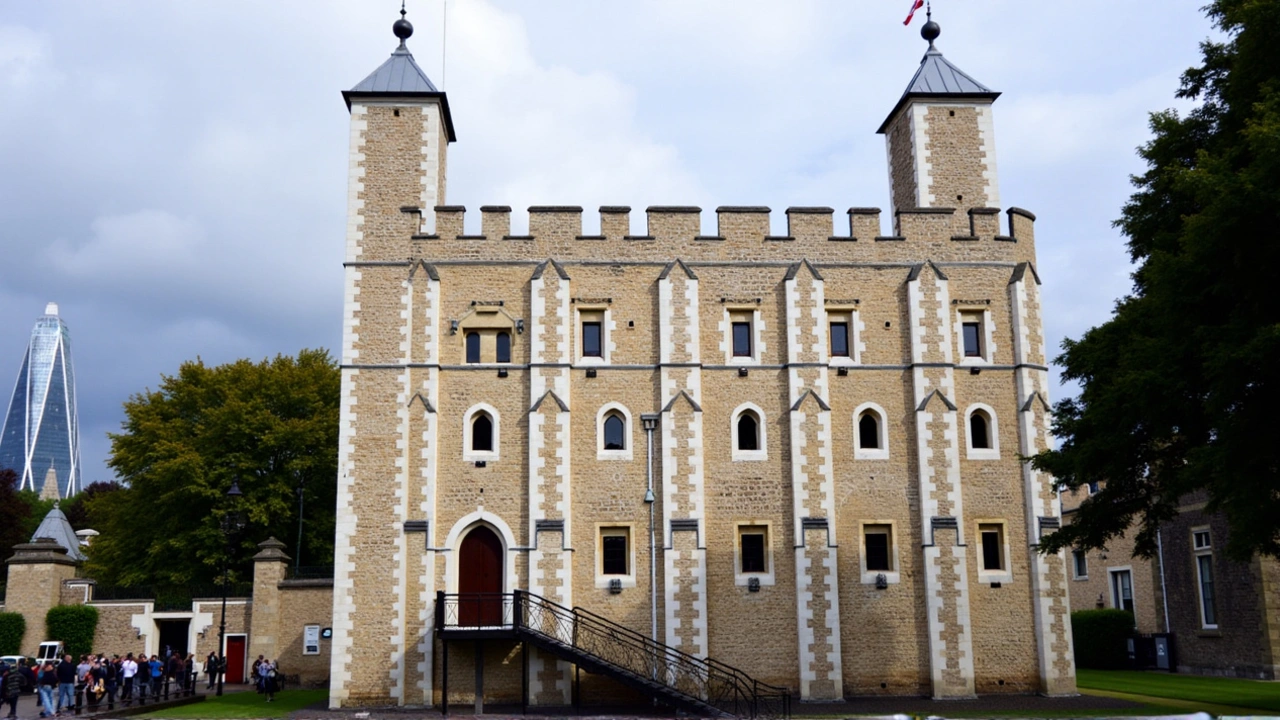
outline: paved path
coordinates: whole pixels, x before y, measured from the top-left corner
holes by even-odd
[[[40,709],[37,705],[37,694],[23,696],[19,701],[17,709],[17,715],[20,720],[32,720],[40,717]],[[254,690],[252,685],[225,685],[223,693],[241,692]],[[197,686],[197,693],[206,694],[203,678]],[[72,711],[68,710],[63,713],[62,717],[74,717]],[[101,704],[100,709],[106,711],[105,699]],[[212,696],[213,691],[211,690],[206,693]],[[55,692],[55,704],[57,698]],[[148,699],[148,704],[152,703]]]

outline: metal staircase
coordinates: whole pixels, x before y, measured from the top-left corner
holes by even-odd
[[[756,681],[741,670],[709,658],[700,658],[672,648],[580,607],[569,609],[532,593],[518,590],[508,594],[437,594],[435,627],[442,640],[465,639],[519,639],[591,673],[607,676],[653,697],[667,705],[699,716],[780,719],[790,718],[790,693],[785,689]]]

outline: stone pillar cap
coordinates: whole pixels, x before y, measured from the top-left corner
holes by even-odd
[[[42,564],[77,565],[76,561],[68,556],[68,549],[62,546],[52,538],[40,537],[30,543],[13,546],[14,555],[5,562],[9,564]]]
[[[266,562],[270,561],[281,562],[287,562],[292,559],[284,552],[285,544],[273,537],[269,537],[266,541],[259,543],[260,552],[253,557],[253,562]]]

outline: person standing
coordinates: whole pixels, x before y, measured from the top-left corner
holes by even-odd
[[[159,698],[163,681],[165,665],[156,655],[152,655],[149,662],[150,679],[153,698]]]
[[[259,667],[259,671],[261,676],[261,684],[263,693],[267,695],[267,702],[273,702],[278,676],[275,664],[269,660],[264,660]]]
[[[138,668],[132,653],[128,653],[125,659],[121,662],[120,671],[120,675],[122,679],[121,697],[122,701],[131,701],[135,676],[136,676]]]
[[[52,662],[46,661],[41,668],[37,677],[37,684],[41,709],[40,717],[44,718],[51,717],[55,714],[55,693],[58,686],[58,682],[56,670]]]
[[[204,665],[204,669],[207,675],[207,684],[206,689],[211,689],[214,687],[218,670],[217,654],[211,650],[207,657]]]
[[[57,702],[55,711],[60,714],[64,708],[74,708],[75,702],[75,685],[77,677],[76,666],[70,654],[65,654],[63,659],[55,669],[58,685]]]
[[[12,666],[7,666],[0,680],[0,707],[7,703],[9,707],[7,718],[16,718],[16,707],[24,685],[24,677],[16,665]]]

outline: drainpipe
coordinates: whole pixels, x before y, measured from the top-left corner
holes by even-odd
[[[659,414],[643,414],[641,418],[647,437],[647,489],[644,498],[644,503],[648,506],[649,516],[649,547],[651,606],[651,637],[656,647],[657,644],[657,627],[656,568],[656,544],[654,506],[656,499],[653,488],[653,463],[654,449],[653,434],[659,418]]]
[[[1165,583],[1165,574],[1163,554],[1161,534],[1160,530],[1157,530],[1157,545],[1159,568],[1164,620],[1164,629],[1165,633],[1170,633],[1170,628],[1167,595]]]

